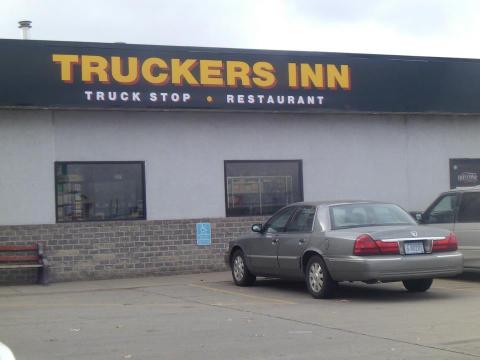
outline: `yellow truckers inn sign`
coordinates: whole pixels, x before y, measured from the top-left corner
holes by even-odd
[[[205,109],[230,110],[340,112],[442,112],[469,113],[480,112],[480,107],[472,97],[479,92],[480,62],[473,60],[406,57],[395,56],[229,49],[87,43],[11,40],[0,40],[0,107],[69,108]]]
[[[275,94],[269,91],[278,87],[277,68],[273,63],[265,60],[247,62],[239,59],[226,60],[215,58],[214,54],[205,58],[149,57],[143,59],[136,56],[109,56],[54,53],[51,60],[58,65],[61,81],[66,84],[71,84],[77,81],[84,84],[95,84],[103,89],[113,84],[112,88],[123,87],[120,91],[98,90],[85,90],[84,95],[87,101],[104,102],[127,101],[154,103],[187,103],[193,100],[190,89],[203,89],[196,99],[212,103],[237,104],[322,105],[323,97],[320,92],[314,95],[288,95]],[[286,70],[287,81],[286,88],[293,90],[301,89],[310,90],[350,90],[351,84],[349,64],[315,64],[288,62]],[[148,84],[152,89],[147,92],[133,91],[138,83]],[[223,89],[223,93],[217,99],[209,89]],[[162,91],[161,88],[173,88],[170,92]],[[75,79],[75,68],[78,68],[78,79]]]

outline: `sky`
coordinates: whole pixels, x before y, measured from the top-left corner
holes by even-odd
[[[62,0],[0,0],[0,38],[20,38],[19,20],[32,20],[31,38],[37,40],[85,41],[92,42],[121,42],[139,44],[218,47],[360,53],[471,58],[480,58],[480,47],[477,40],[480,35],[480,0],[200,0],[84,0],[80,1]]]

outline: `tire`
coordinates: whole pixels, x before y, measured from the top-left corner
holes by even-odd
[[[231,266],[232,276],[234,283],[238,286],[250,286],[256,281],[256,276],[251,273],[248,269],[246,265],[244,254],[241,250],[236,250],[231,258]]]
[[[317,299],[324,298],[330,298],[333,294],[336,284],[331,278],[327,268],[323,260],[320,256],[315,255],[310,258],[307,264],[305,275],[308,290],[312,296]]]
[[[414,279],[410,280],[404,280],[403,283],[404,287],[410,292],[424,292],[428,290],[431,286],[433,282],[433,279]]]

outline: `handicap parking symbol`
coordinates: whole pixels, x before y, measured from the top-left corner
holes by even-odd
[[[209,223],[197,223],[196,226],[196,235],[197,245],[211,245],[211,224]]]

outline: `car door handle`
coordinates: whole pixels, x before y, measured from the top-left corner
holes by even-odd
[[[280,239],[276,238],[272,240],[272,244],[274,245],[278,244],[279,240]]]
[[[299,245],[303,245],[305,242],[305,240],[304,239],[300,239],[298,242]]]

